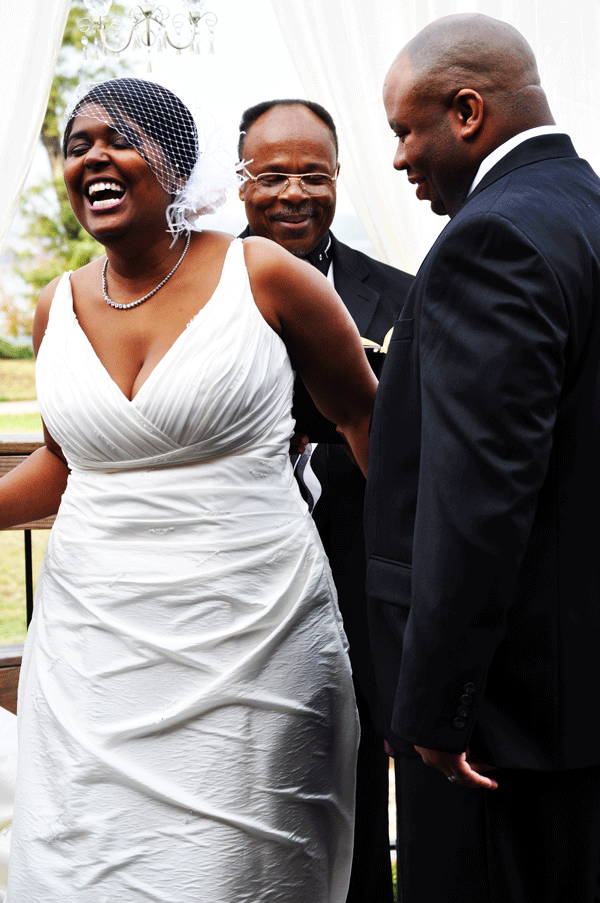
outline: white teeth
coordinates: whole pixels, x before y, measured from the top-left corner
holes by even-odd
[[[120,203],[120,199],[108,198],[110,199],[105,199],[97,200],[92,202],[92,207],[96,209],[101,208],[105,208],[116,205]]]
[[[101,191],[111,190],[117,192],[123,193],[123,187],[115,183],[103,182],[97,182],[89,186],[88,191],[90,196]]]

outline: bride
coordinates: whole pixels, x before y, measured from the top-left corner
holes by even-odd
[[[364,471],[367,464],[367,431],[376,386],[354,325],[325,277],[267,240],[191,230],[194,215],[214,211],[236,177],[178,97],[154,83],[127,78],[103,82],[79,100],[69,118],[64,141],[66,186],[74,212],[87,231],[105,246],[106,256],[51,283],[41,295],[35,318],[38,396],[45,425],[45,445],[0,482],[0,524],[3,528],[58,512],[39,580],[33,619],[26,643],[19,692],[20,751],[7,902],[57,902],[266,903],[344,903],[350,869],[357,724],[347,652],[328,564],[288,463],[294,362],[320,411],[335,423]]]

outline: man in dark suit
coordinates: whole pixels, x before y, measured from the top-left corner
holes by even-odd
[[[379,688],[387,714],[388,740],[396,751],[401,784],[399,852],[403,903],[476,903],[524,901],[585,903],[592,900],[600,839],[600,728],[596,702],[600,689],[600,556],[598,550],[600,499],[600,180],[554,124],[529,46],[513,27],[481,15],[458,15],[439,20],[423,30],[400,53],[386,77],[383,103],[399,143],[394,162],[436,213],[452,217],[420,268],[392,338],[381,378],[372,425],[366,509],[369,612]]]
[[[243,236],[254,234],[269,238],[311,263],[331,278],[363,337],[380,344],[401,310],[413,277],[375,260],[338,241],[330,231],[336,204],[335,180],[339,171],[337,134],[331,116],[318,104],[301,100],[264,102],[244,112],[240,126],[239,157],[247,162],[247,180],[240,190],[249,224]],[[330,561],[350,649],[361,728],[357,773],[357,798],[354,859],[348,900],[355,903],[392,903],[392,891],[388,829],[388,762],[381,737],[376,734],[366,700],[374,695],[374,681],[368,646],[364,568],[365,556],[362,518],[364,487],[363,475],[339,446],[320,444],[312,455],[311,465],[321,485],[321,494],[313,513]]]

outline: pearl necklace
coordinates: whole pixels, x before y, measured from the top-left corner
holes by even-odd
[[[102,291],[104,299],[107,303],[114,308],[121,310],[126,310],[131,309],[141,304],[150,298],[160,290],[173,275],[181,264],[190,244],[191,233],[188,231],[185,247],[179,259],[175,265],[165,278],[151,291],[141,298],[133,302],[126,304],[120,304],[112,300],[107,294],[106,273],[108,262],[108,258],[105,260],[102,271]]]

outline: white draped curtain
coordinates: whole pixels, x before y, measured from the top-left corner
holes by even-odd
[[[444,15],[463,12],[481,12],[511,23],[527,38],[537,55],[541,78],[557,123],[571,135],[578,153],[600,172],[600,143],[598,139],[600,123],[600,55],[597,49],[600,38],[600,3],[587,0],[572,0],[568,3],[546,0],[381,0],[375,3],[359,0],[272,0],[281,31],[308,97],[323,104],[332,113],[340,134],[341,177],[374,248],[383,260],[414,272],[445,221],[432,214],[428,204],[417,202],[404,174],[394,172],[391,164],[395,145],[381,101],[382,81],[392,61],[404,44],[428,23]]]
[[[69,9],[69,0],[0,0],[0,125],[0,170],[4,188],[0,195],[0,251],[14,216],[35,149],[46,108],[57,56],[59,51]]]

